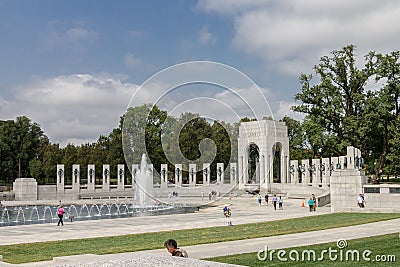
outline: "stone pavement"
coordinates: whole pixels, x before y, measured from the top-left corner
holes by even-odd
[[[256,196],[252,197],[245,196],[237,198],[223,198],[214,203],[215,206],[200,210],[199,212],[183,214],[176,214],[156,216],[136,217],[96,220],[78,221],[70,223],[66,220],[63,227],[57,227],[56,223],[52,224],[36,224],[5,227],[0,227],[0,245],[50,241],[87,238],[151,232],[185,229],[199,228],[225,225],[225,218],[222,210],[224,206],[229,206],[232,211],[231,219],[233,224],[240,224],[267,221],[324,214],[330,213],[330,207],[322,207],[317,209],[317,212],[309,212],[307,208],[301,208],[301,200],[297,199],[284,199],[284,210],[278,210],[274,211],[271,205],[258,207]]]
[[[225,220],[222,211],[222,206],[229,205],[232,210],[232,215],[231,219],[234,225],[238,224],[317,215],[331,212],[329,207],[318,208],[316,212],[309,212],[307,208],[301,208],[301,200],[284,199],[284,210],[274,211],[271,206],[258,206],[255,198],[245,197],[231,199],[225,198],[215,203],[217,206],[201,210],[195,213],[188,214],[166,215],[154,217],[136,217],[106,220],[84,221],[70,223],[66,222],[64,227],[58,227],[54,224],[46,224],[4,227],[0,227],[0,245],[11,244],[92,237],[108,236],[178,229],[189,229],[225,225]],[[266,245],[270,249],[283,248],[336,241],[341,238],[351,239],[396,232],[400,232],[400,219],[362,225],[280,236],[200,245],[185,247],[189,254],[190,259],[178,259],[170,257],[165,249],[108,255],[84,255],[56,258],[52,261],[19,265],[12,265],[0,262],[0,266],[142,266],[231,266],[225,264],[213,263],[205,261],[196,261],[196,259],[235,254],[262,250]],[[152,265],[145,265],[151,261]]]

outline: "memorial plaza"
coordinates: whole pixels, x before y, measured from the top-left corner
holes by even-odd
[[[271,204],[266,206],[264,200],[260,208],[258,205],[256,196],[244,194],[240,196],[224,197],[210,204],[208,208],[201,209],[197,212],[193,213],[138,217],[66,222],[63,227],[57,227],[56,223],[44,224],[38,224],[2,227],[0,233],[0,245],[53,241],[59,241],[62,247],[62,240],[100,237],[184,229],[200,228],[226,225],[226,220],[223,214],[223,206],[229,206],[232,212],[231,219],[233,226],[241,224],[319,215],[331,213],[330,207],[318,207],[316,212],[309,212],[308,207],[302,207],[302,199],[295,199],[284,197],[283,210],[274,210]],[[166,249],[106,255],[81,255],[55,258],[51,261],[20,264],[20,265],[1,262],[0,266],[231,266],[226,264],[204,261],[199,259],[250,252],[257,252],[267,244],[272,249],[283,248],[330,242],[334,242],[341,238],[352,239],[400,232],[400,219],[391,220],[361,225],[337,228],[319,231],[261,238],[190,246],[183,248],[189,253],[189,258],[181,258],[171,257]],[[231,226],[226,226],[228,232]],[[378,231],[371,231],[374,229],[381,229]],[[12,203],[3,202],[7,205]],[[164,240],[160,240],[161,245]]]

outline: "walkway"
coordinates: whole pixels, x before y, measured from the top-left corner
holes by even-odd
[[[271,205],[267,207],[264,205],[259,208],[256,197],[242,197],[230,199],[224,198],[215,203],[216,206],[201,210],[195,213],[155,216],[122,218],[101,220],[78,221],[71,223],[66,221],[64,227],[57,227],[56,223],[52,224],[38,224],[4,227],[0,227],[0,245],[50,241],[87,238],[151,232],[185,229],[202,228],[216,226],[223,226],[225,219],[223,213],[223,206],[230,206],[232,213],[232,220],[233,224],[241,224],[266,221],[317,215],[330,213],[330,208],[326,207],[319,208],[316,212],[310,213],[307,208],[301,208],[301,200],[297,199],[285,200],[284,206],[284,210],[278,210],[274,211]],[[63,231],[61,235],[59,231]]]
[[[0,245],[67,239],[107,236],[178,229],[188,229],[224,225],[224,219],[222,213],[222,206],[230,205],[232,212],[232,220],[234,224],[238,224],[317,215],[331,213],[328,207],[318,208],[316,212],[310,213],[306,208],[302,208],[300,200],[285,200],[284,210],[274,211],[271,206],[258,207],[255,197],[251,198],[224,199],[217,202],[218,206],[202,210],[196,213],[188,214],[168,215],[153,217],[141,217],[66,223],[64,227],[58,227],[53,224],[31,225],[0,228]],[[312,232],[270,237],[185,247],[191,259],[172,259],[165,249],[149,251],[97,256],[98,255],[85,255],[57,258],[53,261],[47,262],[26,264],[22,266],[141,266],[181,266],[232,266],[230,265],[194,260],[197,259],[263,250],[266,245],[270,249],[283,248],[330,242],[334,242],[344,237],[346,240],[390,233],[400,232],[400,219],[394,220]],[[0,262],[0,266],[21,266],[6,264]],[[62,234],[57,233],[56,229],[60,229]],[[379,232],[370,230],[380,229]]]

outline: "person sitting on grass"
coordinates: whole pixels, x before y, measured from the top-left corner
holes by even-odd
[[[164,242],[164,245],[167,249],[169,253],[171,253],[172,256],[183,257],[187,258],[188,256],[187,252],[186,251],[182,249],[177,247],[177,242],[173,239],[169,239]]]

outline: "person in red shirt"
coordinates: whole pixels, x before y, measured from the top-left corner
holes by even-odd
[[[56,225],[60,226],[60,222],[63,227],[63,218],[65,211],[62,205],[60,206],[59,207],[57,212],[59,219],[58,224]]]

